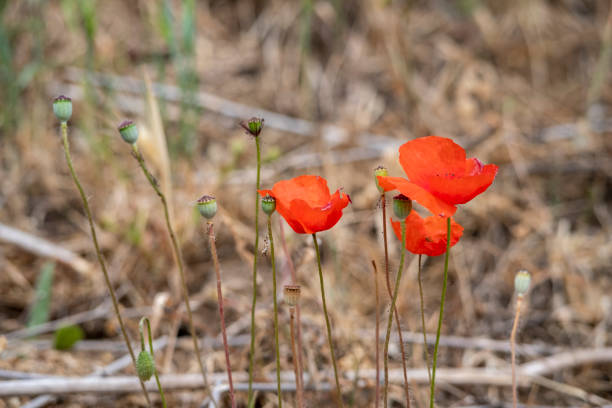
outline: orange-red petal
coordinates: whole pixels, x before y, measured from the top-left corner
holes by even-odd
[[[397,177],[384,177],[378,176],[379,183],[385,191],[398,190],[399,192],[422,205],[435,215],[443,217],[452,216],[456,211],[456,207],[453,205],[446,202],[432,194],[422,187],[403,178]]]
[[[409,180],[426,190],[441,200],[453,205],[466,203],[487,189],[493,181],[497,172],[497,166],[490,164],[485,166],[477,159],[471,158],[467,160],[465,150],[450,139],[436,136],[427,136],[410,141],[402,145],[399,150],[399,160]]]
[[[421,254],[431,256],[438,256],[446,252],[447,232],[446,218],[435,216],[431,216],[423,218],[416,212],[412,211],[406,219],[406,249],[415,254]],[[463,231],[463,227],[451,219],[451,236],[450,247],[454,246],[462,236]],[[391,223],[396,237],[401,240],[401,231],[400,222],[391,220]]]

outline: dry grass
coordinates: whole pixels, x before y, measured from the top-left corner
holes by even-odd
[[[161,2],[108,0],[95,5],[96,29],[89,55],[84,23],[74,2],[10,2],[3,8],[1,39],[11,51],[10,60],[3,60],[4,101],[0,135],[0,222],[46,239],[95,263],[81,204],[65,167],[50,99],[62,91],[76,98],[70,130],[74,160],[99,226],[101,243],[124,308],[147,307],[162,299],[153,320],[157,336],[169,333],[180,301],[176,295],[175,266],[159,203],[114,128],[127,115],[156,135],[154,115],[145,112],[146,94],[117,83],[101,88],[79,67],[141,81],[145,71],[155,83],[179,86],[183,69],[195,71],[199,90],[246,105],[312,121],[311,135],[279,129],[273,120],[263,133],[264,185],[302,173],[318,173],[351,195],[353,203],[335,229],[320,235],[340,367],[345,373],[373,368],[374,301],[370,259],[382,260],[381,230],[372,171],[379,163],[389,167],[391,175],[402,175],[394,145],[428,133],[452,137],[474,156],[501,167],[492,189],[458,211],[457,220],[466,228],[462,240],[452,251],[444,334],[506,340],[511,330],[514,273],[523,267],[532,273],[533,283],[518,337],[519,343],[537,343],[561,350],[610,346],[612,321],[612,88],[609,74],[612,16],[608,1],[558,1],[364,2],[314,1],[309,21],[299,2],[223,1],[197,2],[194,56],[174,54],[161,34]],[[219,336],[214,277],[203,224],[192,207],[202,193],[216,194],[222,213],[216,222],[229,337],[248,335],[251,280],[254,145],[225,107],[182,108],[169,94],[156,93],[170,150],[170,173],[175,219],[185,257],[198,330],[205,337]],[[59,352],[31,340],[11,341],[0,355],[0,368],[30,372],[82,376],[122,355],[115,319],[110,315],[81,324],[88,340],[104,339],[103,352],[82,350]],[[34,295],[34,282],[45,259],[4,240],[0,245],[0,332],[5,334],[24,327]],[[302,316],[307,369],[330,370],[314,257],[309,238],[294,234],[285,224],[286,239],[303,288]],[[84,272],[59,264],[52,287],[51,320],[90,310],[105,302],[107,295],[98,268]],[[270,269],[266,258],[261,261],[257,365],[259,376],[274,371]],[[499,406],[512,400],[509,386],[473,385],[439,386],[439,406]],[[548,377],[612,401],[611,364],[591,363],[555,372]],[[469,347],[442,347],[439,366],[508,368],[508,353]],[[398,302],[405,330],[420,330],[415,257],[409,259]],[[428,332],[435,330],[443,259],[429,258],[424,266]],[[54,406],[144,406],[141,394],[127,395],[77,395],[64,398]],[[521,400],[535,405],[572,406],[585,404],[565,394],[535,385],[521,389]],[[165,373],[197,372],[183,321],[174,359],[162,368]],[[204,397],[200,391],[167,392],[171,406],[198,406]],[[348,380],[343,387],[358,408],[372,404],[373,388],[354,390]],[[282,369],[291,370],[287,312],[282,312]],[[247,345],[239,342],[231,351],[234,373],[247,370]],[[205,354],[210,371],[224,372],[223,349],[217,346]],[[410,367],[424,367],[420,343],[408,346]],[[326,406],[332,398],[324,392],[306,394],[310,406]],[[412,385],[418,407],[427,402],[425,383]],[[22,75],[31,68],[36,75],[16,86],[7,71]],[[16,407],[29,399],[16,397],[0,401],[0,406]],[[323,125],[338,125],[347,131],[337,140]],[[261,395],[261,406],[275,406],[274,393]],[[164,159],[149,157],[163,180]],[[135,340],[139,315],[126,319]],[[390,395],[401,404],[401,383],[395,383]],[[191,138],[187,154],[179,136],[184,130]],[[169,5],[178,20],[181,16],[181,1]],[[290,275],[278,249],[282,278]],[[391,255],[397,261],[397,241],[392,238]],[[395,351],[392,369],[401,367]],[[519,354],[519,363],[535,358]],[[186,26],[176,23],[176,36]]]

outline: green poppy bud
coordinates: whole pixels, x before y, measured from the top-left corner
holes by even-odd
[[[136,363],[136,368],[138,376],[142,381],[146,381],[150,379],[153,375],[155,371],[155,363],[153,357],[148,351],[144,350],[139,353]]]
[[[217,205],[215,197],[208,195],[203,195],[197,202],[197,207],[201,215],[206,218],[210,220],[216,215],[217,209]]]
[[[380,185],[378,181],[378,176],[382,176],[384,177],[388,176],[388,172],[387,168],[381,165],[374,169],[374,177],[375,183],[377,188],[381,194],[384,193],[384,190]]]
[[[259,136],[263,128],[264,120],[263,118],[262,118],[253,117],[246,122],[241,122],[240,125],[250,134],[255,137]]]
[[[521,270],[516,274],[514,283],[515,287],[515,291],[518,296],[523,296],[528,290],[530,285],[531,277],[529,272],[525,270]]]
[[[298,303],[300,298],[301,290],[300,285],[284,285],[284,299],[287,304],[291,307],[295,307]]]
[[[409,215],[412,209],[412,203],[411,199],[407,197],[402,194],[393,197],[393,207],[394,213],[397,218],[402,221]]]
[[[137,126],[134,122],[130,120],[126,120],[121,123],[118,127],[119,132],[124,141],[130,144],[134,144],[137,140],[139,135]]]
[[[63,95],[60,95],[53,100],[53,110],[56,117],[62,122],[67,122],[71,118],[72,112],[72,103],[71,98]]]
[[[276,208],[276,199],[270,195],[266,195],[262,200],[262,209],[265,214],[269,215],[273,214]]]

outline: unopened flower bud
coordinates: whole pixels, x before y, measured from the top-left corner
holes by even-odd
[[[259,136],[263,128],[264,123],[264,119],[262,118],[252,117],[246,122],[241,122],[240,125],[250,134],[255,137]]]
[[[377,188],[381,194],[384,193],[384,189],[380,186],[378,179],[378,175],[384,177],[388,176],[388,172],[387,168],[381,165],[374,169],[374,177],[375,183]]]
[[[121,123],[118,127],[119,132],[124,141],[130,144],[134,144],[137,140],[139,135],[137,126],[134,122],[130,120],[126,120]]]
[[[136,363],[136,368],[138,376],[142,381],[146,381],[150,379],[153,375],[155,371],[155,363],[153,358],[151,354],[146,350],[142,350],[139,354]]]
[[[393,207],[394,213],[397,218],[402,221],[409,215],[412,209],[412,203],[411,199],[402,194],[393,197]]]
[[[285,285],[284,288],[284,298],[286,303],[291,307],[295,307],[299,302],[301,291],[300,285]]]
[[[62,122],[67,122],[71,118],[72,112],[72,103],[71,98],[63,95],[60,95],[53,100],[53,110],[56,117]]]
[[[262,209],[265,214],[269,215],[273,214],[276,208],[276,199],[270,195],[266,195],[262,200]]]
[[[521,270],[516,274],[514,283],[515,287],[515,291],[518,296],[523,296],[528,290],[530,285],[531,277],[529,272],[525,270]]]
[[[208,195],[203,195],[197,202],[197,207],[201,215],[206,218],[210,220],[216,215],[217,209],[217,205],[215,197]]]

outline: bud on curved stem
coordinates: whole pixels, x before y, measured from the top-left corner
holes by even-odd
[[[138,358],[137,371],[140,378],[144,381],[148,380],[154,374],[162,402],[162,406],[166,408],[166,402],[165,397],[155,364],[154,357],[154,353],[151,329],[149,319],[146,317],[142,317],[139,323],[139,330],[141,346],[141,351]],[[149,347],[149,352],[145,351],[145,346],[143,328],[144,324],[146,324]]]

